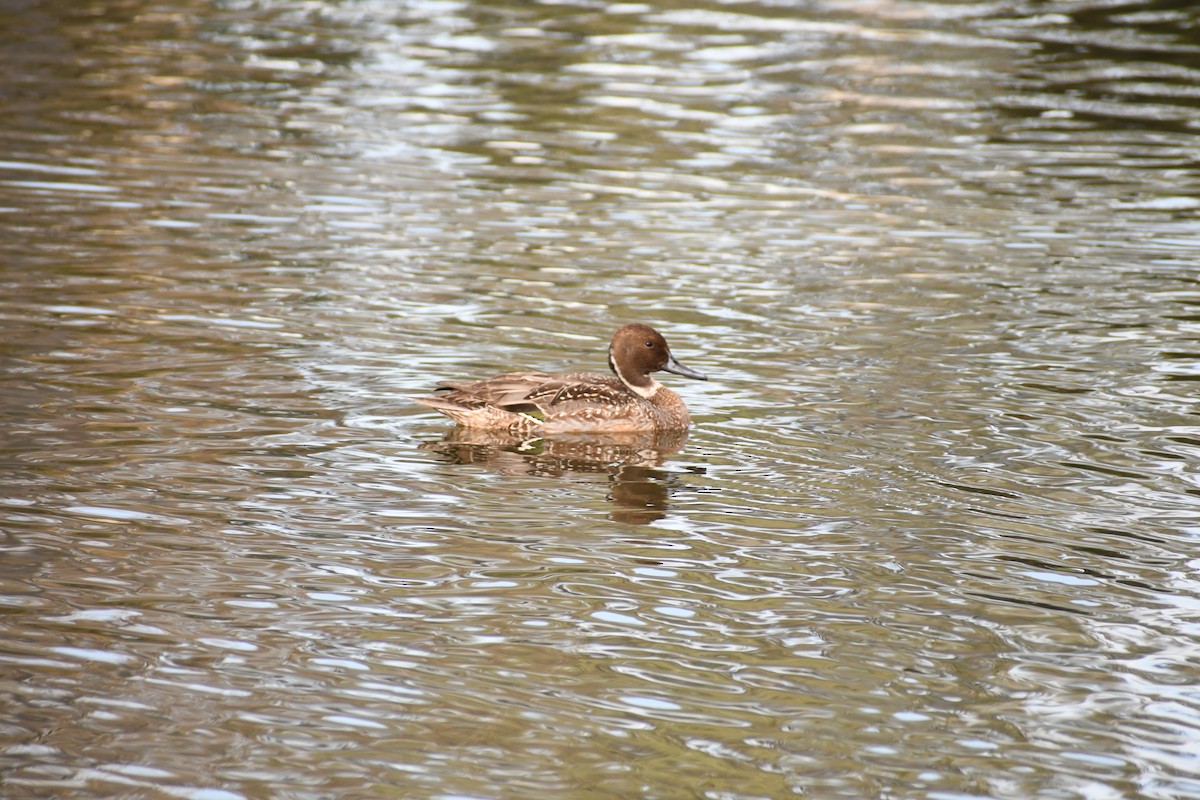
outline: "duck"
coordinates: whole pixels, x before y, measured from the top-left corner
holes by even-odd
[[[708,380],[707,376],[676,361],[663,335],[647,324],[631,323],[616,329],[608,347],[608,365],[614,376],[589,373],[512,372],[477,381],[441,381],[436,384],[441,394],[409,398],[441,413],[465,428],[504,430],[515,435],[566,433],[590,433],[660,431],[686,431],[692,421],[681,397],[650,375],[661,370],[696,380]]]

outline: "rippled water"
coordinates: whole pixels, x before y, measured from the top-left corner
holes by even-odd
[[[1200,375],[1199,12],[1184,2],[663,2],[42,2],[17,0],[0,5],[0,315],[0,547],[0,793],[6,797],[367,798],[601,797],[1180,798],[1200,794],[1200,428],[1193,390]],[[444,377],[480,377],[515,368],[602,370],[610,330],[632,319],[657,325],[707,384],[672,379],[696,418],[688,440],[583,439],[515,443],[462,431],[404,399]]]

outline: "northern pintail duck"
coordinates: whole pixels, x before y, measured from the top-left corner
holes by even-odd
[[[506,430],[518,434],[569,432],[602,432],[684,430],[691,422],[682,398],[649,375],[660,370],[704,381],[708,377],[675,361],[663,336],[645,324],[628,324],[616,330],[607,351],[609,365],[615,377],[589,373],[550,374],[539,372],[512,372],[476,382],[444,381],[436,384],[445,394],[413,398],[467,427]]]

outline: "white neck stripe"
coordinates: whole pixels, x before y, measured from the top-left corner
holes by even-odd
[[[650,386],[641,387],[629,385],[626,381],[627,386],[638,395],[648,400],[652,399],[662,386],[659,382],[648,376],[647,377],[650,382]]]

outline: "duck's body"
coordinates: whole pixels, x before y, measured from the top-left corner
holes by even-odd
[[[450,391],[440,396],[413,398],[418,402],[434,408],[464,426],[491,429],[505,429],[517,432],[577,432],[677,430],[688,428],[691,419],[680,396],[660,384],[653,397],[646,399],[629,390],[619,379],[592,373],[551,374],[536,372],[519,372],[506,374],[476,382],[443,381],[436,385]]]
[[[444,381],[437,384],[446,394],[412,399],[435,409],[464,426],[522,433],[607,432],[685,430],[691,421],[681,397],[649,376],[651,371],[664,370],[706,381],[706,377],[679,364],[671,355],[664,338],[647,325],[633,324],[619,328],[609,346],[609,363],[616,377],[587,373],[551,374],[539,372],[514,372],[475,382]]]

